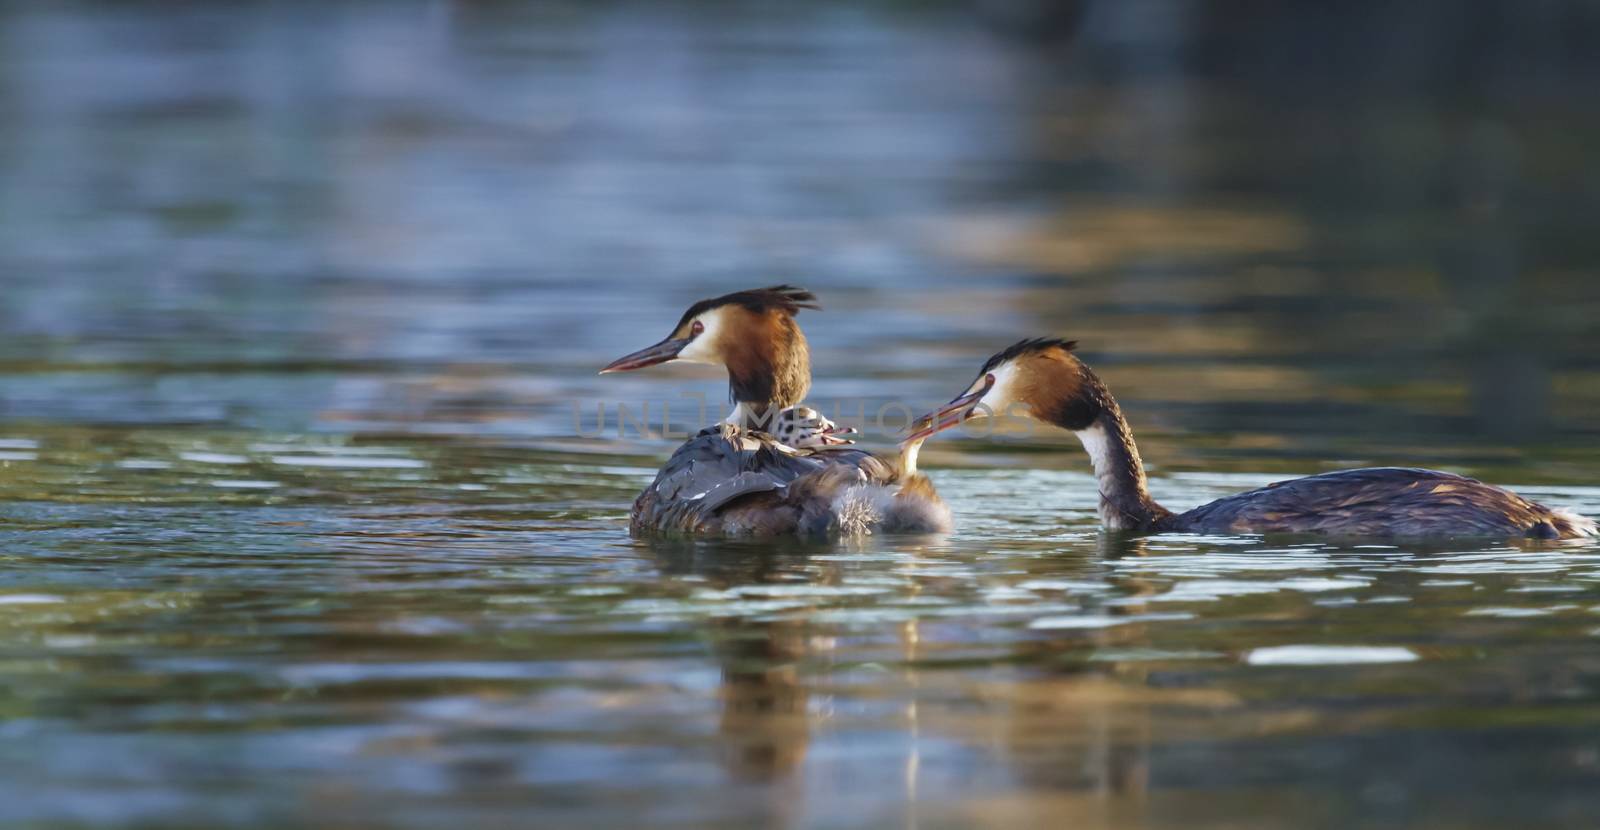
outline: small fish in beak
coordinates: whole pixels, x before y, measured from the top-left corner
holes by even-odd
[[[974,417],[978,406],[984,397],[996,383],[995,375],[991,373],[985,375],[981,383],[977,384],[969,391],[953,399],[942,407],[922,416],[914,421],[911,426],[913,432],[901,443],[920,442],[935,434],[950,429]]]

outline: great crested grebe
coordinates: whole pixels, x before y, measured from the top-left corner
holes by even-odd
[[[1043,338],[1024,340],[990,357],[967,390],[944,406],[918,419],[908,440],[916,442],[973,418],[1015,413],[1074,432],[1088,453],[1099,485],[1099,516],[1104,529],[1141,532],[1284,533],[1404,538],[1475,537],[1562,539],[1595,536],[1597,525],[1590,519],[1535,503],[1506,490],[1455,474],[1412,468],[1372,468],[1341,471],[1290,480],[1218,500],[1176,515],[1151,498],[1139,452],[1118,404],[1099,377],[1073,354],[1074,341]]]
[[[610,363],[600,373],[629,371],[675,360],[725,366],[735,408],[725,421],[699,432],[678,449],[638,497],[629,516],[634,534],[664,531],[732,535],[859,535],[877,532],[944,532],[950,528],[949,512],[926,476],[915,471],[918,442],[904,444],[899,461],[884,460],[864,451],[841,446],[850,430],[840,429],[812,409],[798,405],[811,385],[807,342],[794,318],[799,309],[817,309],[812,293],[787,285],[737,292],[699,302],[688,308],[667,339]]]

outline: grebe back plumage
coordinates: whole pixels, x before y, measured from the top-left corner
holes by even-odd
[[[858,535],[876,532],[941,532],[950,529],[950,513],[926,477],[915,470],[916,444],[903,449],[899,461],[887,461],[862,450],[837,446],[850,443],[842,431],[813,410],[799,405],[810,385],[809,347],[794,317],[799,310],[817,308],[813,294],[787,285],[731,293],[691,305],[665,340],[610,363],[601,373],[633,370],[676,360],[726,366],[735,409],[725,422],[700,431],[679,448],[637,498],[630,513],[630,529],[636,535],[661,531],[721,535]]]
[[[1347,470],[1289,480],[1215,501],[1182,513],[1174,514],[1151,498],[1142,462],[1122,410],[1097,374],[1073,354],[1075,341],[1043,338],[1021,341],[989,358],[965,393],[917,421],[918,428],[908,440],[919,441],[971,418],[1018,413],[1074,432],[1090,455],[1100,492],[1099,515],[1104,528],[1139,532],[1296,533],[1355,537],[1433,538],[1459,536],[1562,539],[1597,535],[1593,520],[1532,502],[1509,491],[1462,476],[1430,470],[1388,467]]]
[[[951,527],[950,513],[926,477],[907,464],[890,462],[858,448],[840,448],[817,451],[796,450],[783,445],[769,435],[741,429],[733,424],[720,424],[701,431],[680,447],[637,498],[630,513],[630,530],[636,535],[661,532],[738,536],[853,536],[884,532],[947,532]]]

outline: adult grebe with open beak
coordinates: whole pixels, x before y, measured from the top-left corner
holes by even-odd
[[[1291,533],[1357,537],[1428,538],[1467,537],[1562,539],[1596,536],[1596,524],[1590,519],[1543,506],[1500,488],[1451,473],[1409,468],[1370,468],[1335,472],[1286,481],[1212,502],[1181,514],[1172,513],[1151,499],[1140,455],[1119,406],[1099,377],[1072,353],[1075,342],[1056,339],[1024,340],[990,357],[968,388],[948,404],[918,419],[907,442],[918,442],[976,417],[1024,416],[1074,432],[1089,455],[1099,486],[1099,516],[1104,529],[1142,532]]]
[[[725,366],[735,408],[724,422],[699,432],[678,449],[636,500],[629,517],[634,534],[662,531],[731,535],[858,535],[876,532],[941,532],[950,529],[949,512],[926,477],[915,471],[915,447],[902,451],[899,461],[889,461],[844,445],[851,430],[842,429],[800,403],[810,386],[809,347],[794,317],[800,309],[816,309],[814,295],[788,285],[736,292],[693,304],[665,340],[610,363],[600,373],[635,370],[676,360]]]

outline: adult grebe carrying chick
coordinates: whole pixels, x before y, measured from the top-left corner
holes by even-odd
[[[1176,515],[1150,497],[1143,465],[1131,431],[1114,398],[1095,372],[1073,354],[1074,341],[1043,338],[1024,340],[990,357],[968,389],[944,406],[918,419],[908,440],[917,442],[974,418],[1015,412],[1073,432],[1088,452],[1099,486],[1099,516],[1104,529],[1142,532],[1291,533],[1355,537],[1429,538],[1472,537],[1571,539],[1598,535],[1594,520],[1532,502],[1506,490],[1455,474],[1412,468],[1367,468],[1328,473],[1283,482],[1225,498]]]
[[[726,367],[734,409],[724,422],[700,431],[677,450],[636,500],[629,516],[633,534],[661,531],[744,536],[797,535],[863,535],[878,532],[941,532],[950,530],[950,513],[927,478],[914,469],[919,441],[903,445],[899,460],[886,460],[847,446],[850,430],[840,429],[814,410],[800,405],[810,385],[809,345],[794,318],[800,309],[817,309],[814,295],[791,285],[736,292],[693,304],[666,339],[610,363],[600,373],[630,371],[675,360]]]

